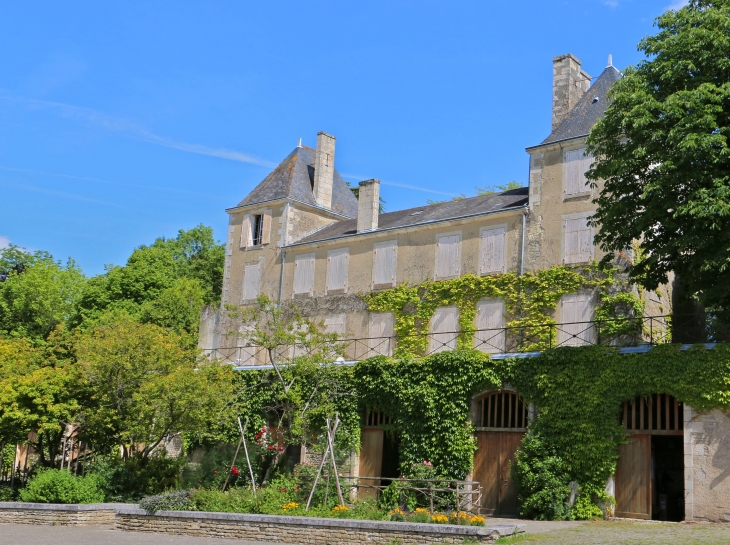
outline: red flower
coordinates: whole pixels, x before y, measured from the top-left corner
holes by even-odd
[[[218,470],[214,470],[214,474],[218,474]]]
[[[235,476],[239,476],[240,474],[239,470],[234,466],[232,466],[231,471],[231,473]]]

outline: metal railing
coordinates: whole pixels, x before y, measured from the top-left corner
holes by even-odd
[[[528,324],[489,329],[472,329],[459,331],[418,333],[395,336],[344,338],[334,341],[347,361],[359,361],[377,355],[398,356],[399,349],[424,356],[459,348],[473,348],[492,355],[538,351],[565,346],[601,345],[620,347],[650,346],[675,342],[690,343],[719,342],[730,336],[721,330],[708,324],[708,315],[689,314],[640,317],[621,317],[583,322]],[[268,352],[258,347],[245,345],[204,349],[207,357],[237,366],[270,365]],[[306,354],[305,346],[291,345],[277,348],[280,355],[287,357]]]

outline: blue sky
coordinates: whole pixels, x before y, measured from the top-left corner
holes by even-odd
[[[526,184],[528,164],[524,148],[544,140],[550,129],[551,57],[571,51],[593,77],[601,74],[610,52],[618,69],[641,60],[635,44],[653,31],[653,19],[667,8],[683,5],[682,0],[516,0],[512,2],[458,1],[234,1],[66,2],[5,2],[0,5],[0,246],[10,242],[32,249],[47,249],[60,261],[73,256],[88,275],[101,273],[105,264],[123,264],[133,248],[202,223],[213,227],[218,238],[224,237],[227,219],[224,209],[238,203],[301,139],[313,147],[320,129],[337,136],[336,167],[350,182],[379,177],[387,210],[395,210],[462,193],[474,194],[474,186],[493,186],[515,180]]]

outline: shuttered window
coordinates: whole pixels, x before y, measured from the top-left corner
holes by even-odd
[[[241,229],[240,248],[244,249],[269,243],[271,230],[272,216],[272,211],[268,209],[259,214],[245,214],[242,223]]]
[[[485,299],[478,302],[476,310],[475,326],[477,330],[474,337],[474,348],[485,353],[493,354],[504,353],[506,336],[504,328],[505,326],[505,320],[504,316],[505,310],[504,303],[500,300],[493,300]]]
[[[480,274],[484,274],[500,272],[504,272],[504,268],[505,228],[486,230],[481,232],[480,257]]]
[[[242,223],[240,241],[240,248],[245,249],[253,244],[252,236],[252,231],[251,214],[245,214]]]
[[[328,251],[327,264],[326,291],[347,290],[348,271],[349,259],[349,248],[332,250]]]
[[[460,277],[460,234],[439,237],[437,242],[436,273],[436,279],[443,279]]]
[[[439,307],[435,311],[430,323],[429,348],[429,353],[432,354],[447,350],[455,350],[457,346],[458,328],[459,330],[458,318],[459,316],[457,307]]]
[[[346,314],[339,314],[325,318],[324,323],[324,333],[335,333],[343,337],[345,333],[345,324]]]
[[[562,297],[560,304],[560,318],[557,327],[557,342],[559,346],[582,346],[592,343],[594,328],[591,322],[593,315],[593,297],[588,294],[572,294]]]
[[[259,296],[260,292],[261,270],[261,264],[258,262],[245,265],[244,270],[243,293],[242,297],[244,301],[253,300]]]
[[[315,254],[311,253],[296,256],[294,266],[294,280],[293,291],[294,295],[304,294],[313,295],[315,259]]]
[[[373,252],[373,289],[379,287],[394,286],[396,282],[397,246],[397,241],[393,240],[375,244]]]
[[[272,212],[269,208],[262,213],[261,244],[270,244],[271,229],[272,217]]]
[[[592,256],[593,240],[592,230],[588,223],[588,217],[564,219],[564,262],[567,264],[589,262]]]
[[[584,156],[585,149],[572,150],[564,152],[564,171],[565,175],[564,192],[565,196],[571,196],[586,193],[590,191],[585,174],[590,167],[592,162],[592,156]]]
[[[369,317],[368,340],[368,347],[369,351],[367,357],[378,355],[392,356],[393,351],[394,317],[393,313],[371,313]]]

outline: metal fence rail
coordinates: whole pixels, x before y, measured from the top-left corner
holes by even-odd
[[[379,355],[398,356],[398,347],[407,347],[409,352],[425,356],[447,350],[462,348],[473,348],[492,355],[539,351],[558,347],[596,345],[622,347],[651,346],[676,342],[689,343],[716,342],[724,339],[724,329],[716,327],[711,316],[685,315],[670,315],[639,317],[619,317],[611,319],[564,323],[525,324],[493,329],[472,329],[459,331],[418,333],[400,336],[343,338],[335,341],[347,361],[358,361]],[[207,357],[238,366],[266,365],[271,363],[267,351],[255,346],[240,345],[236,346],[212,348],[203,350]],[[277,351],[281,356],[289,357],[306,354],[306,346],[293,345],[279,347]]]

